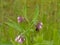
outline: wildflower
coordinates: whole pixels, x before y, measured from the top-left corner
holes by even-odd
[[[21,16],[19,16],[17,17],[18,23],[19,23],[23,21],[25,19]]]
[[[15,40],[17,42],[22,43],[26,40],[25,39],[22,35],[18,35],[20,36],[17,36]]]
[[[36,31],[40,31],[38,30],[42,29],[43,24],[44,23],[40,22],[36,25]]]

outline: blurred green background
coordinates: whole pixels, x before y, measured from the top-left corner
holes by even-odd
[[[33,40],[34,38],[34,42],[30,44],[29,43],[27,44],[20,44],[23,45],[60,45],[60,0],[0,0],[0,45],[21,45],[19,44],[15,44],[14,40],[17,34],[18,36],[19,32],[18,30],[17,32],[17,30],[6,25],[4,22],[8,22],[8,18],[10,18],[15,22],[17,23],[17,18],[18,16],[22,16],[27,17],[27,18],[31,24],[31,20],[36,16],[37,16],[36,14],[34,14],[37,12],[38,14],[38,17],[36,18],[39,18],[33,22],[35,23],[37,21],[42,21],[43,23],[43,28],[41,32],[37,33],[35,32],[35,33],[34,32],[32,32],[35,34],[36,33],[38,35],[36,36],[34,36]],[[36,3],[39,7],[39,9],[37,9],[36,8]],[[26,11],[24,11],[23,7],[26,6]],[[27,21],[25,24],[26,27],[23,28],[28,28],[27,25]],[[39,11],[34,12],[36,11],[35,10],[35,9]],[[24,27],[24,24],[23,25]],[[29,39],[28,40],[29,42]]]

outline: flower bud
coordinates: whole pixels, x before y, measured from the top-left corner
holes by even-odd
[[[18,23],[19,23],[23,21],[25,19],[21,16],[19,16],[17,17]]]
[[[25,39],[22,35],[18,35],[20,36],[17,36],[15,40],[17,42],[22,43],[26,40]]]
[[[36,25],[36,31],[40,31],[38,30],[42,29],[43,24],[44,23],[40,22]]]

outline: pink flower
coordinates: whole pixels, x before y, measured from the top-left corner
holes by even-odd
[[[44,23],[40,22],[36,25],[36,31],[40,31],[38,30],[42,29],[43,24]]]
[[[22,35],[18,35],[20,36],[17,36],[15,40],[17,42],[22,43],[26,40],[25,39]]]
[[[20,16],[17,17],[18,23],[19,23],[23,21],[24,19],[24,17]]]

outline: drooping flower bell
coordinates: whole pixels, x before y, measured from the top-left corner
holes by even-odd
[[[22,44],[25,40],[25,38],[21,35],[20,35],[16,37],[15,40],[17,42]]]
[[[23,20],[24,22],[24,17],[20,16],[18,16],[17,19],[18,23],[22,22]]]
[[[43,24],[44,23],[40,22],[38,23],[37,23],[36,27],[36,31],[39,31],[41,28],[42,30]]]

